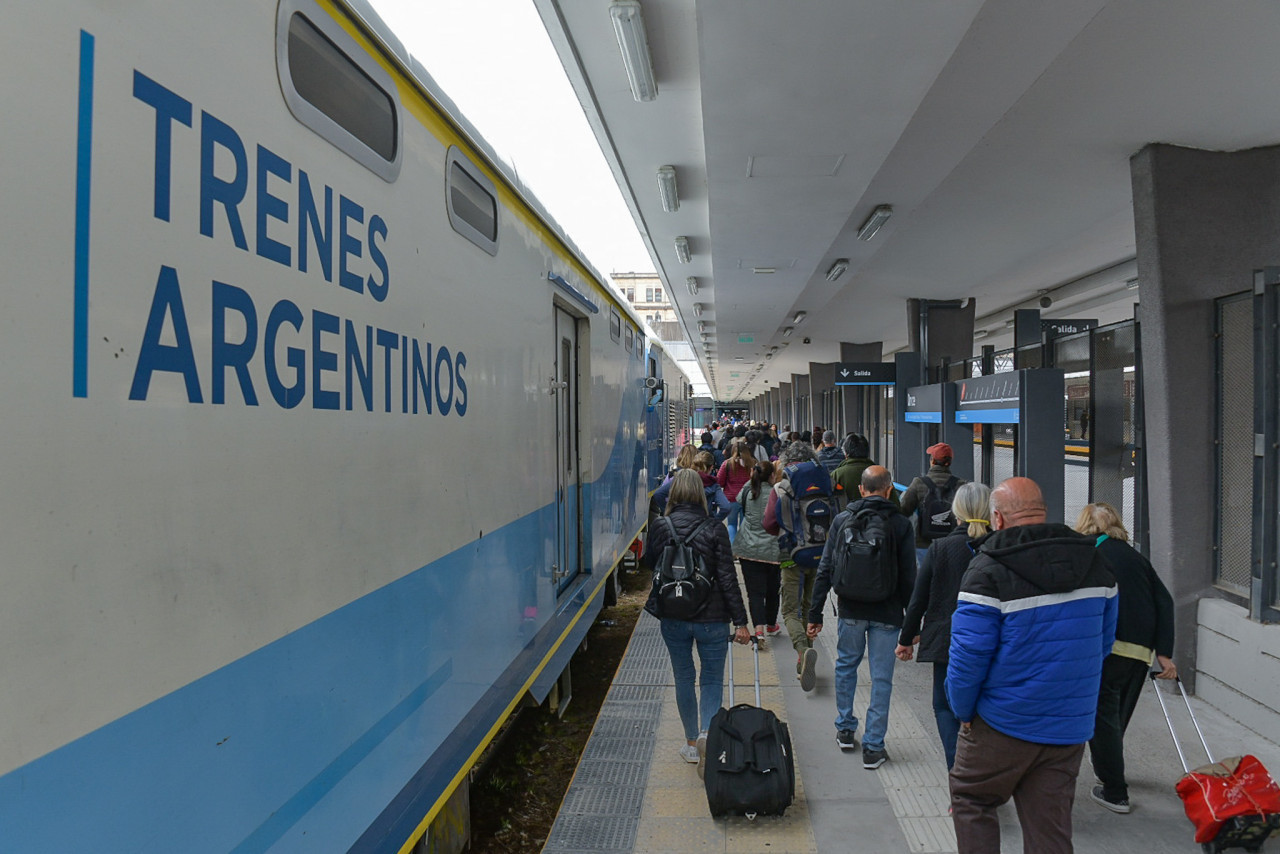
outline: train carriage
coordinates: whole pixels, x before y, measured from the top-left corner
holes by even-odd
[[[602,604],[610,573],[644,522],[651,476],[673,457],[673,438],[649,432],[688,391],[672,362],[363,2],[92,3],[67,1],[10,8],[0,45],[5,60],[1,245],[6,265],[0,357],[5,595],[0,600],[0,852],[129,851],[408,851],[417,845],[486,744],[521,701],[546,699]]]

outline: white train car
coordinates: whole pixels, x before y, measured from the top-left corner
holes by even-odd
[[[546,698],[599,610],[611,570],[644,522],[651,468],[666,469],[673,441],[647,432],[666,412],[649,387],[687,390],[674,365],[453,110],[420,67],[360,0],[192,3],[60,1],[12,4],[1,33],[3,334],[0,338],[4,493],[0,617],[0,853],[412,851],[502,723],[523,700]]]

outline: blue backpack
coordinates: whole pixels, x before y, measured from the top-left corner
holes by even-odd
[[[838,508],[829,472],[818,462],[800,462],[784,467],[785,481],[779,483],[777,517],[782,532],[778,537],[779,548],[790,552],[790,558],[798,565],[804,567],[816,567],[820,561],[827,537]]]

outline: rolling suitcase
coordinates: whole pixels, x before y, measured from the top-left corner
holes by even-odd
[[[1214,854],[1230,848],[1240,848],[1252,852],[1259,852],[1267,838],[1280,831],[1280,789],[1260,761],[1251,755],[1215,761],[1196,719],[1180,679],[1176,680],[1193,725],[1210,763],[1191,770],[1181,747],[1162,693],[1154,683],[1155,673],[1152,673],[1153,684],[1185,773],[1178,781],[1175,788],[1184,805],[1184,810],[1196,829],[1195,840],[1206,854]]]
[[[774,713],[760,706],[759,644],[753,637],[756,705],[734,703],[733,694],[734,684],[731,647],[728,656],[729,707],[720,709],[712,719],[707,737],[704,783],[710,812],[712,816],[744,815],[750,820],[759,815],[783,815],[794,798],[795,784],[794,764],[789,729]]]

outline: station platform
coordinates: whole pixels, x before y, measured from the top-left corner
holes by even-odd
[[[783,817],[712,819],[696,768],[677,755],[683,741],[668,658],[656,618],[642,614],[542,854],[585,854],[589,852],[635,852],[639,854],[825,854],[839,852],[955,852],[957,847],[950,817],[946,768],[931,709],[932,667],[926,663],[897,661],[886,748],[891,760],[876,770],[863,770],[860,751],[841,752],[835,742],[832,668],[836,633],[824,630],[820,638],[817,688],[806,695],[795,676],[795,654],[785,633],[769,639],[761,654],[762,702],[789,723],[796,760],[796,800]],[[1075,851],[1088,854],[1200,851],[1173,787],[1183,772],[1156,699],[1148,688],[1141,699],[1125,741],[1132,813],[1117,816],[1088,798],[1094,779],[1086,752],[1079,776],[1073,814]],[[1251,752],[1272,770],[1280,769],[1280,745],[1245,727],[1194,697],[1191,703],[1216,759]],[[1180,697],[1166,694],[1193,767],[1206,761]],[[753,702],[751,648],[732,644],[738,702]],[[1000,809],[1003,852],[1022,852],[1022,839],[1013,802]],[[864,720],[869,693],[869,674],[863,661],[854,708]]]

